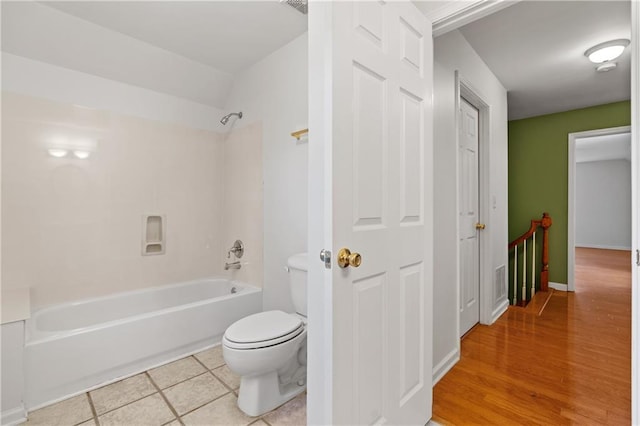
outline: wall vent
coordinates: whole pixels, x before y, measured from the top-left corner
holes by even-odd
[[[501,265],[500,267],[496,268],[495,272],[494,291],[494,300],[497,301],[503,299],[506,295],[506,288],[505,277],[506,269],[505,265]]]

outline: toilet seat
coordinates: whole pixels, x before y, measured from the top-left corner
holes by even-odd
[[[227,347],[235,349],[257,349],[281,344],[298,336],[306,330],[303,322],[298,316],[285,313],[286,312],[275,310],[263,312],[246,317],[234,323],[227,329],[223,338],[223,342]]]

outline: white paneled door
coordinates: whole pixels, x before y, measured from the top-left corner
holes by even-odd
[[[330,282],[333,300],[332,309],[332,424],[425,424],[431,416],[432,392],[432,184],[432,40],[430,24],[411,2],[364,1],[360,2],[335,2],[328,8],[331,21],[331,64],[330,137],[324,141],[330,144],[330,184],[325,189],[332,205],[326,211],[331,222],[333,261]],[[362,255],[361,266],[339,267],[336,256],[342,246]]]
[[[479,322],[480,310],[479,298],[480,256],[479,233],[482,226],[479,221],[479,110],[460,97],[460,110],[458,146],[459,151],[458,160],[459,227],[460,307],[460,335],[463,335]]]

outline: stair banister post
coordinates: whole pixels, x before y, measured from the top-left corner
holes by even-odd
[[[532,236],[532,256],[531,279],[531,300],[534,297],[536,289],[536,272],[535,268],[536,262],[536,232],[534,232]]]
[[[548,235],[549,229],[552,224],[551,218],[547,212],[544,211],[540,226],[543,228],[542,255],[542,267],[540,279],[541,291],[548,291],[548,284],[549,280],[548,276],[549,272],[549,265],[548,242],[549,240]]]

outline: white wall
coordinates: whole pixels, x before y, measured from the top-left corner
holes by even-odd
[[[264,186],[264,283],[263,287],[264,309],[279,309],[293,312],[293,307],[289,291],[287,274],[284,268],[288,257],[293,254],[306,251],[307,237],[307,158],[308,148],[306,139],[299,141],[290,136],[291,132],[307,127],[308,120],[307,91],[307,34],[304,34],[237,76],[226,110],[231,111],[243,111],[244,117],[233,125],[240,127],[258,122],[262,123]]]
[[[230,274],[234,279],[260,286],[263,282],[263,199],[263,178],[262,127],[261,122],[255,122],[249,125],[236,129],[229,133],[224,143],[224,226],[223,251],[225,255],[237,239],[242,240],[244,247],[244,253],[240,260],[242,267],[238,270],[229,270]],[[232,262],[237,259],[232,255],[226,262]]]
[[[262,132],[257,128],[233,131],[233,121],[225,128],[218,122],[224,111],[184,99],[10,54],[3,53],[2,166],[2,250],[2,289],[32,287],[34,307],[217,274],[225,274],[222,268],[233,235],[241,235],[250,245],[243,270],[234,274],[259,286],[262,281]],[[167,251],[164,256],[141,257],[141,215],[146,213],[167,214]],[[96,153],[85,162],[46,156],[46,144],[61,136],[74,140],[91,139],[97,143]],[[226,169],[247,171],[242,179],[227,187]],[[233,212],[237,207],[252,213],[251,219]],[[225,197],[240,193],[248,198],[236,198],[225,204]],[[219,129],[232,130],[230,134],[218,133]],[[244,149],[257,155],[245,155]],[[235,144],[228,151],[227,143]]]
[[[481,322],[492,323],[507,307],[506,296],[498,296],[499,290],[506,290],[506,281],[500,289],[494,288],[494,270],[507,263],[507,99],[506,90],[458,31],[453,31],[435,39],[434,109],[434,177],[435,195],[434,322],[434,376],[437,380],[457,361],[459,354],[457,283],[458,278],[457,193],[456,99],[455,70],[459,71],[461,78],[470,84],[490,107],[490,139],[488,146],[481,141],[481,150],[488,150],[489,166],[489,194],[484,195],[488,198],[489,216],[481,219],[488,225],[482,236],[489,239],[488,267],[481,275],[481,288],[485,289],[483,295],[489,306],[480,308],[489,315],[481,316]]]
[[[91,109],[29,96],[2,92],[2,192],[3,250],[2,287],[7,289],[30,287],[32,292],[32,307],[37,307],[150,286],[173,283],[222,273],[223,256],[224,170],[225,159],[221,136],[213,132],[129,116],[106,110]],[[154,256],[141,256],[143,214],[166,214],[166,254]],[[89,140],[92,152],[88,159],[54,158],[46,152],[51,147],[85,145]]]
[[[211,67],[118,32],[114,31],[60,11],[42,3],[30,1],[2,2],[2,51],[62,67],[172,95],[215,107],[222,107],[228,96],[233,78],[228,74]]]
[[[18,93],[65,103],[98,109],[117,111],[124,114],[154,120],[181,124],[189,127],[217,131],[224,130],[219,120],[223,115],[223,110],[181,98],[126,84],[100,77],[11,54],[2,51],[2,91]]]
[[[24,390],[25,386],[24,361],[25,322],[21,320],[8,323],[3,323],[0,327],[0,334],[2,353],[0,367],[1,374],[0,381],[0,385],[2,390],[0,401],[0,422],[4,425],[22,423],[26,418],[26,410],[24,404]]]
[[[631,163],[627,160],[621,159],[604,161],[582,162],[576,164],[576,247],[587,247],[631,250]]]

